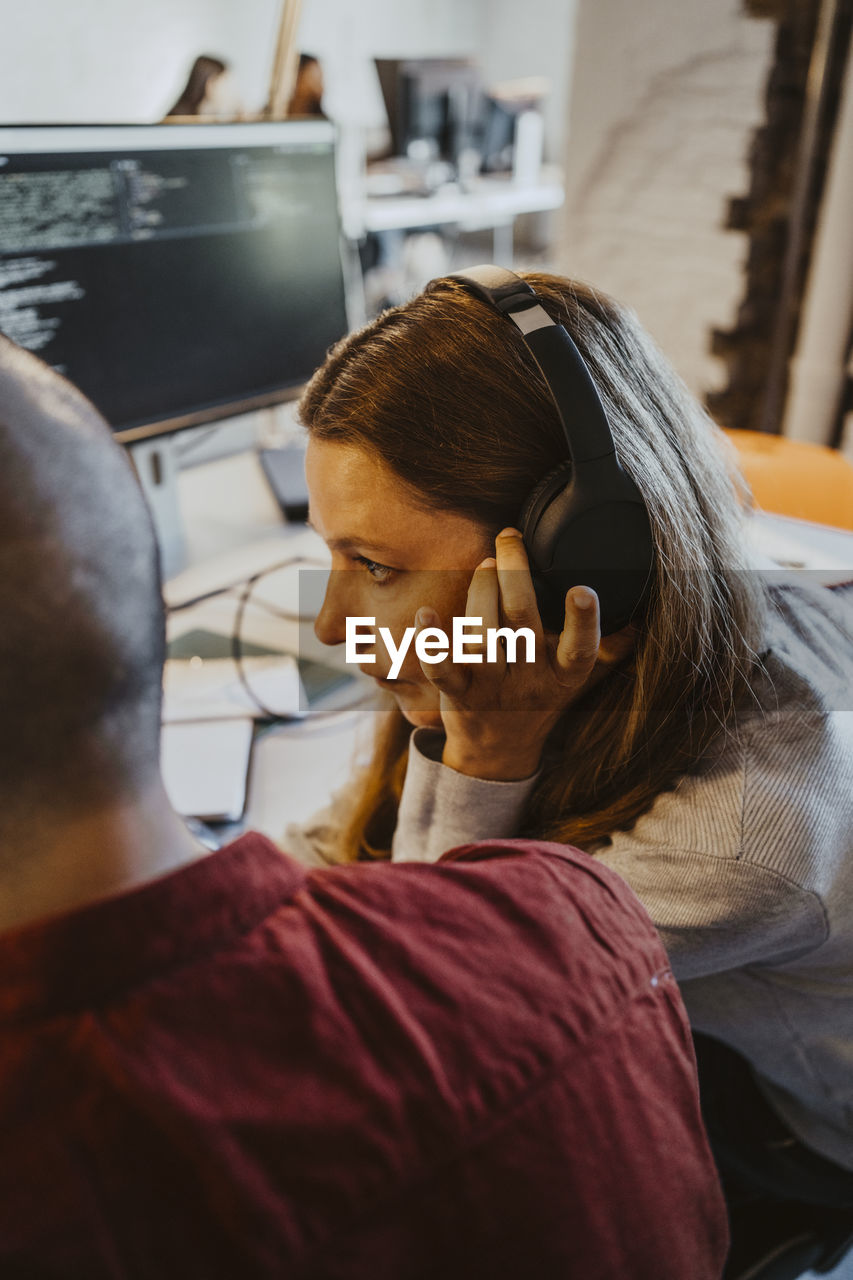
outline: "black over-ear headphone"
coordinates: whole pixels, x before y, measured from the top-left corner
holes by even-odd
[[[533,289],[516,274],[494,265],[481,265],[449,276],[514,321],[546,382],[556,406],[565,435],[569,458],[540,481],[523,506],[519,524],[530,560],[541,616],[547,629],[559,632],[563,625],[566,592],[580,583],[594,589],[599,597],[602,634],[609,634],[627,624],[642,604],[652,576],[654,549],[647,508],[638,488],[619,463],[606,414],[586,364],[566,329],[552,320]]]

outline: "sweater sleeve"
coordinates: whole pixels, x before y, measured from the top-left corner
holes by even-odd
[[[449,848],[483,839],[516,836],[525,805],[538,777],[509,782],[478,779],[456,772],[441,763],[440,756],[443,736],[435,731],[419,729],[412,734],[406,775],[392,847],[392,861],[436,862]]]
[[[522,781],[498,782],[468,777],[444,766],[440,761],[442,734],[421,729],[412,734],[405,783],[392,845],[392,861],[435,862],[450,848],[481,839],[508,837],[517,834],[522,812],[538,775]],[[330,802],[304,823],[291,823],[286,828],[283,843],[284,850],[308,868],[319,868],[340,863],[339,840],[357,797],[358,778],[334,794]]]

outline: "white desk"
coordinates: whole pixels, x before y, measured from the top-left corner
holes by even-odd
[[[429,196],[408,195],[368,196],[352,204],[345,219],[347,235],[358,240],[364,233],[447,225],[455,225],[465,232],[492,228],[494,261],[511,263],[513,250],[513,229],[515,218],[521,214],[554,210],[564,203],[564,190],[559,169],[544,167],[539,181],[531,184],[518,184],[509,176],[484,176],[478,178],[464,190],[455,185],[441,188]]]
[[[166,584],[166,601],[174,604],[225,584],[241,582],[248,575],[292,555],[310,555],[327,563],[327,552],[318,536],[303,526],[284,525],[254,453],[246,453],[204,464],[180,474],[179,484],[191,566]],[[328,718],[286,725],[264,734],[255,745],[246,819],[248,825],[280,840],[286,823],[306,819],[326,802],[330,793],[348,778],[356,750],[364,750],[374,720],[370,712],[350,711]],[[762,514],[754,526],[755,543],[762,552],[836,576],[853,575],[853,533]],[[203,625],[230,633],[237,599],[233,593],[171,617],[170,634]],[[268,619],[266,623],[286,647],[295,647],[295,633],[290,624]],[[310,656],[323,656],[319,648]]]

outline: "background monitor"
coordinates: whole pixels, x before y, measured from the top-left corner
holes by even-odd
[[[473,59],[425,58],[421,59],[374,59],[388,118],[394,155],[406,155],[411,142],[426,140],[434,144],[437,157],[456,165],[461,152],[476,143],[480,127],[483,97],[480,72]]]
[[[130,442],[292,398],[348,327],[335,177],[334,126],[328,121],[132,126],[35,126],[0,128],[0,331],[62,371],[92,399],[123,442]]]

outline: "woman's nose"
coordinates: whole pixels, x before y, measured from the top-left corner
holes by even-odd
[[[329,574],[322,606],[314,622],[314,633],[320,642],[330,646],[343,643],[345,639],[347,610],[346,605],[346,570],[332,570]]]

